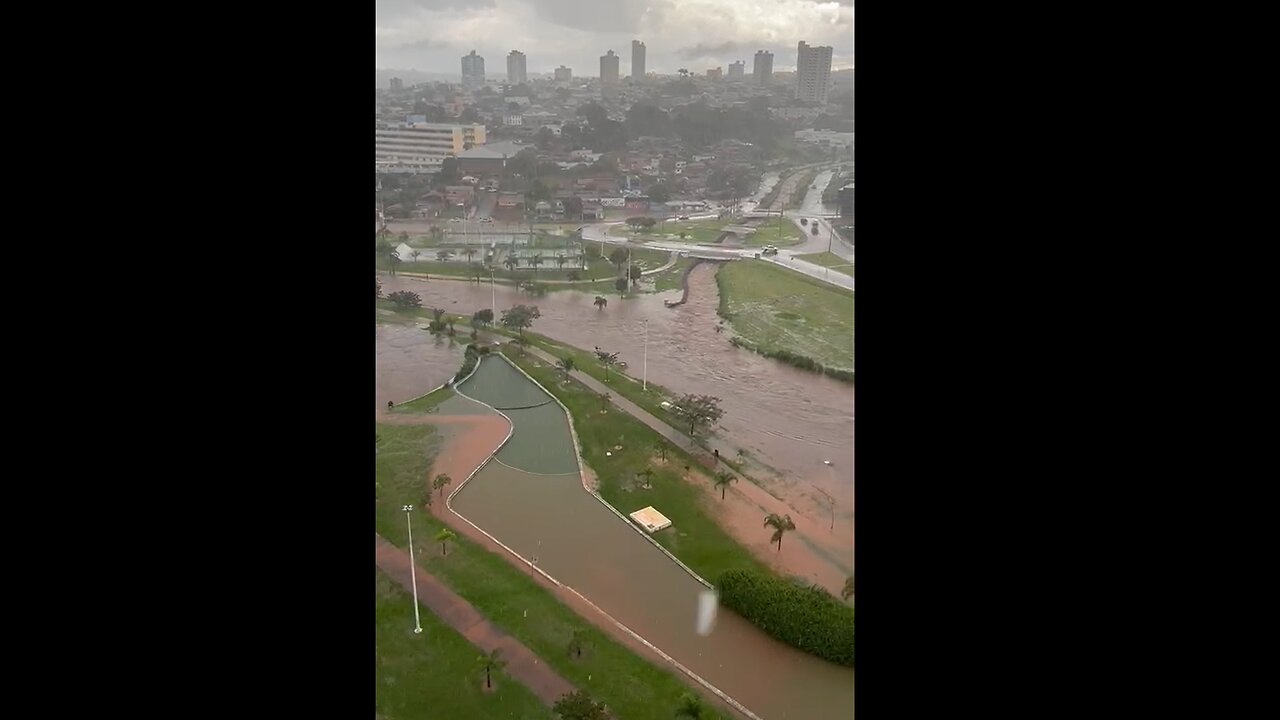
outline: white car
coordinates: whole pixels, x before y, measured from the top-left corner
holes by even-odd
[[[484,223],[490,223],[494,222],[494,221],[491,217],[480,218],[479,222]]]

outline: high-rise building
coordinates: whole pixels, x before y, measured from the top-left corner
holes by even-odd
[[[461,58],[461,65],[462,85],[469,87],[479,87],[483,85],[485,76],[484,59],[482,56],[478,56],[473,49],[470,54]]]
[[[645,75],[646,55],[646,47],[644,43],[634,39],[631,44],[632,49],[631,58],[631,79],[634,81],[643,79]]]
[[[600,81],[602,85],[616,85],[619,81],[619,57],[610,49],[606,55],[600,57]]]
[[[722,77],[722,67],[716,67],[706,70],[706,77],[718,79]]]
[[[555,81],[567,82],[572,80],[572,69],[562,65],[554,70],[554,77]]]
[[[527,82],[526,61],[526,55],[520,51],[512,50],[507,57],[507,70],[508,82],[511,84],[520,84]]]
[[[403,79],[396,77],[390,78],[390,91],[399,91],[403,90]]]
[[[728,65],[728,70],[727,77],[730,79],[735,79],[740,80],[744,78],[745,63],[741,61],[736,61]]]
[[[802,40],[798,45],[797,53],[795,95],[797,100],[822,104],[826,103],[830,81],[830,73],[832,54],[832,46],[810,47]]]
[[[756,84],[761,85],[766,85],[770,83],[772,79],[773,69],[773,53],[764,50],[760,50],[755,53],[753,71],[753,77]]]

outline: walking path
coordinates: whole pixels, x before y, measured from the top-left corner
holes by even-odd
[[[520,642],[500,630],[486,619],[471,605],[419,566],[416,570],[417,592],[420,603],[486,653],[500,648],[507,663],[505,670],[507,675],[524,685],[546,704],[551,707],[560,697],[575,690],[573,686]],[[412,577],[408,554],[376,534],[376,564],[382,571],[412,593]]]

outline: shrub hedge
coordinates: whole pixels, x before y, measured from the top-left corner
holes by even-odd
[[[821,588],[801,586],[784,578],[745,570],[730,570],[721,575],[718,589],[721,603],[781,642],[840,665],[854,667],[854,638],[855,630],[854,609],[842,603]]]

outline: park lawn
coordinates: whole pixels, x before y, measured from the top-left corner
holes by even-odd
[[[668,221],[658,224],[646,231],[635,233],[626,225],[610,226],[609,235],[620,237],[633,238],[638,241],[657,240],[670,240],[695,243],[713,243],[720,235],[723,227],[733,223],[727,219],[711,219],[694,221]],[[679,236],[682,231],[688,234],[682,241]]]
[[[680,695],[690,691],[674,672],[647,662],[584,620],[536,582],[509,564],[508,559],[489,552],[462,536],[450,542],[448,555],[441,555],[441,544],[432,538],[444,525],[420,506],[413,511],[414,543],[417,563],[473,605],[491,622],[523,643],[570,682],[611,707],[617,716],[639,720],[669,720]],[[427,485],[426,478],[437,446],[431,426],[396,426],[377,424],[377,434],[385,439],[376,463],[377,492],[376,531],[399,548],[408,548],[403,504],[421,504]],[[588,639],[581,659],[569,656],[568,645],[575,630],[582,630]],[[441,717],[502,717],[498,715],[441,715]],[[464,479],[454,478],[455,485],[445,488],[445,495]],[[712,713],[711,718],[725,717]],[[443,502],[438,496],[432,502]]]
[[[785,247],[801,243],[805,240],[804,231],[790,219],[785,217],[779,218],[774,217],[763,221],[759,226],[756,232],[744,239],[744,244],[753,247],[761,247],[765,245],[774,245],[778,247]]]
[[[827,366],[850,369],[854,367],[854,296],[852,292],[763,261],[744,260],[723,265],[716,274],[721,312],[728,312],[734,332],[762,349],[784,349],[813,359]]]
[[[854,268],[852,263],[831,252],[824,252],[794,256],[798,259],[803,260],[826,267],[831,268],[836,271],[852,277]]]
[[[726,570],[743,569],[766,573],[770,572],[721,528],[705,504],[718,501],[699,487],[683,480],[681,470],[687,466],[710,481],[710,473],[696,460],[672,445],[645,424],[612,405],[602,415],[600,395],[575,380],[561,384],[562,373],[531,355],[509,352],[505,354],[552,393],[570,410],[581,445],[582,458],[598,477],[600,495],[625,515],[651,505],[661,508],[680,532],[656,534],[653,538],[697,573],[713,583]],[[654,469],[650,489],[639,489],[643,482],[635,474],[646,468]],[[663,464],[655,447],[659,442],[667,447],[667,461]],[[623,451],[614,450],[614,445],[623,445]]]
[[[483,672],[476,671],[476,659],[483,652],[468,640],[429,611],[420,611],[422,634],[414,634],[413,596],[380,571],[376,570],[375,632],[376,670],[375,703],[378,717],[388,720],[416,720],[427,717],[553,719],[555,714],[523,685],[499,673],[491,693],[482,690]]]

